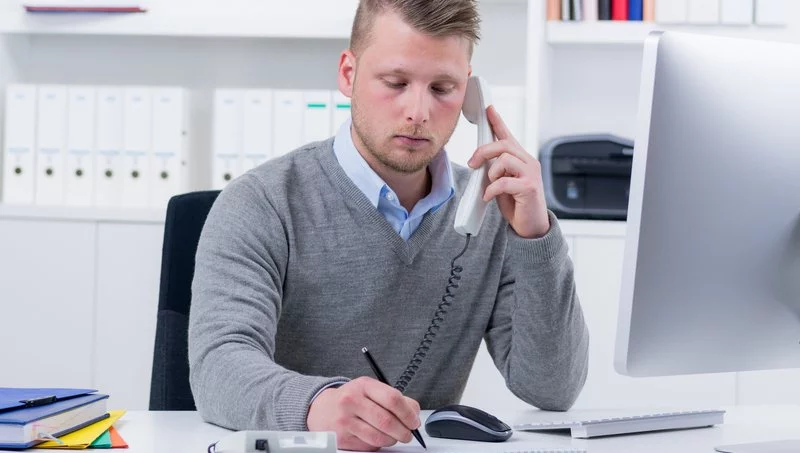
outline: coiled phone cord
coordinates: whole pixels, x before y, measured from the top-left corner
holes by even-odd
[[[393,387],[403,393],[418,370],[429,349],[433,339],[440,327],[448,308],[452,303],[454,296],[453,291],[460,286],[457,282],[461,279],[460,273],[464,270],[461,266],[457,266],[455,263],[466,251],[470,242],[471,235],[467,234],[464,248],[451,262],[451,270],[445,292],[434,314],[426,333],[404,372]]]

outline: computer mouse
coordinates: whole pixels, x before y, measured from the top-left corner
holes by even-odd
[[[495,417],[479,409],[463,405],[448,405],[434,411],[427,419],[425,423],[425,430],[429,436],[452,439],[492,442],[501,442],[510,438],[513,433],[512,428]]]

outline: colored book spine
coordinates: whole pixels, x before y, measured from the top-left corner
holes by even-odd
[[[561,0],[547,0],[547,7],[546,11],[547,15],[547,21],[556,21],[561,20]]]
[[[598,12],[599,20],[611,20],[611,0],[599,0],[598,5]]]
[[[649,22],[655,22],[655,0],[643,0],[643,20]]]
[[[633,21],[641,21],[643,18],[643,5],[642,0],[629,0],[628,9],[628,20]]]
[[[611,14],[612,20],[617,21],[627,21],[628,17],[628,12],[629,0],[612,0],[611,9]]]

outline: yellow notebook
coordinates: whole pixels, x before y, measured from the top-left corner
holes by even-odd
[[[70,449],[86,449],[96,439],[111,427],[125,412],[124,410],[109,411],[110,416],[107,418],[58,438],[65,444],[60,444],[54,441],[49,441],[36,445],[35,448]]]

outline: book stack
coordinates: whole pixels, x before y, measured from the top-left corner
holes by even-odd
[[[108,395],[100,394],[91,389],[39,388],[0,388],[0,449],[48,448],[67,449],[102,448],[128,448],[126,443],[112,425],[125,413],[118,410],[107,411],[106,406]]]
[[[551,21],[624,21],[653,22],[664,24],[714,25],[785,25],[788,7],[788,0],[547,0],[547,18]]]

